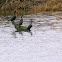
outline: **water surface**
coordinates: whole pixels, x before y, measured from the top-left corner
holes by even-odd
[[[40,13],[32,14],[28,15],[24,15],[23,18],[24,19],[23,26],[28,26],[30,23],[30,19],[33,19],[33,25],[32,23],[33,27],[31,29],[31,34],[30,32],[26,32],[22,31],[21,33],[17,32],[15,32],[16,30],[12,24],[10,20],[9,23],[7,20],[13,16],[11,15],[5,15],[7,16],[0,15],[0,62],[62,62],[62,12],[42,12]],[[15,21],[17,23],[18,23],[20,19],[20,15],[19,17],[18,15]]]

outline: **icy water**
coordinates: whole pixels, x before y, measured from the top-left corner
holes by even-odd
[[[15,32],[16,30],[13,25],[10,21],[8,22],[7,20],[12,17],[11,15],[7,16],[1,16],[0,14],[0,62],[62,62],[62,12],[53,12],[55,13],[49,12],[43,12],[34,14],[26,15],[23,16],[24,20],[23,25],[28,26],[30,23],[30,19],[33,19],[33,25],[32,23],[33,27],[31,29],[31,33],[29,32],[24,32],[24,31],[20,33],[19,32]],[[20,20],[20,16],[17,16],[16,20],[14,21],[17,22]]]

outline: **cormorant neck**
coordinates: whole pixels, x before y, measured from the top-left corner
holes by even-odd
[[[14,11],[14,15],[16,16],[16,11]]]

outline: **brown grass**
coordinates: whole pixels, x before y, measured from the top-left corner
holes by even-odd
[[[1,7],[1,11],[7,10],[21,10],[21,9],[19,9],[21,6],[22,9],[22,10],[28,9],[31,11],[29,12],[38,13],[36,12],[47,11],[62,11],[62,0],[57,1],[59,0],[49,0],[49,1],[43,4],[34,5],[33,7],[33,3],[30,1],[22,2],[16,1],[14,2],[10,1],[9,3],[7,2]]]

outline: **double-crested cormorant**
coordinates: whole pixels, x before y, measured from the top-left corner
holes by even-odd
[[[30,29],[32,26],[32,20],[31,18],[31,23],[30,24],[27,28],[26,30],[31,31]]]
[[[18,26],[20,27],[21,24],[22,26],[23,20],[23,16],[22,14],[21,19],[19,22]]]
[[[10,19],[7,21],[14,21],[16,18],[16,11],[14,11],[14,16]]]

